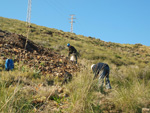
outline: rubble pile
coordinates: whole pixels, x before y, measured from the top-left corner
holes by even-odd
[[[39,46],[32,41],[30,40],[27,41],[26,49],[25,50],[26,37],[12,33],[9,33],[5,31],[0,30],[0,58],[4,60],[8,58],[12,58],[14,61],[19,63],[21,61],[25,64],[32,68],[34,67],[35,68],[38,70],[43,74],[51,74],[59,76],[63,75],[65,71],[67,71],[71,73],[75,72],[79,70],[79,68],[68,60],[66,57],[55,52],[48,48],[45,48],[41,46]]]

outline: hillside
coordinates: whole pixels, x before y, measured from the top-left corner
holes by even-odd
[[[64,74],[64,71],[67,71],[71,73],[76,70],[76,72],[78,68],[72,64],[71,63],[70,64],[68,59],[62,55],[60,55],[52,50],[41,46],[39,46],[33,42],[29,40],[27,42],[26,50],[25,47],[26,39],[24,36],[11,33],[0,30],[0,45],[1,49],[0,50],[1,58],[5,61],[6,59],[11,57],[14,61],[15,63],[19,63],[21,62],[27,65],[31,68],[34,68],[39,71],[43,73],[41,74],[54,74],[54,73],[61,76],[62,75]]]
[[[47,28],[42,26],[38,26],[32,23],[31,28],[31,32],[29,38],[31,40],[35,42],[36,44],[41,45],[48,48],[51,48],[60,53],[66,55],[67,51],[67,49],[66,45],[68,42],[75,46],[77,49],[79,53],[81,58],[84,58],[89,60],[93,60],[97,62],[98,60],[103,61],[107,60],[107,62],[114,64],[118,66],[125,65],[134,65],[136,64],[147,65],[149,64],[150,56],[150,48],[146,46],[139,44],[132,45],[130,44],[122,44],[107,42],[97,39],[91,37],[87,37],[80,35],[75,35],[74,33],[64,32],[63,31],[50,28]],[[9,19],[1,17],[0,20],[0,26],[1,30],[2,30],[22,35],[26,37],[26,23],[21,21]]]
[[[68,113],[84,112],[89,113],[97,113],[102,112],[106,113],[110,112],[114,113],[129,112],[134,112],[141,113],[143,108],[150,108],[150,89],[150,73],[149,69],[150,65],[150,48],[141,44],[122,44],[102,41],[93,37],[87,37],[64,31],[31,24],[29,39],[25,51],[25,46],[27,31],[26,23],[22,21],[0,17],[0,87],[2,96],[0,98],[1,102],[0,111],[7,112],[27,112]],[[93,74],[90,69],[91,64],[98,62],[104,62],[109,64],[111,70],[110,73],[110,79],[113,89],[109,91],[106,90],[100,91],[95,87],[97,82],[90,80],[93,78]],[[68,53],[67,42],[74,46],[75,46],[78,51],[79,55],[78,65],[74,65],[66,58]],[[15,70],[8,73],[4,70],[4,62],[6,58],[12,58],[15,63]],[[64,71],[70,72],[73,76],[73,81],[63,86],[60,85],[63,79]]]

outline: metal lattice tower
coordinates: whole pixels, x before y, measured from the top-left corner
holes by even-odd
[[[28,4],[27,15],[27,23],[30,24],[31,14],[31,4],[32,0],[28,0]]]
[[[30,32],[30,28],[31,22],[30,24],[31,14],[31,6],[32,0],[28,0],[28,4],[27,15],[27,21],[26,19],[27,27],[27,36],[25,45],[25,49],[26,49],[27,43],[29,36]]]
[[[76,23],[72,20],[77,18],[73,18],[73,16],[76,16],[74,15],[69,15],[71,16],[70,20],[71,18],[71,23],[70,21],[71,25],[71,31],[69,32],[73,33],[73,23]]]

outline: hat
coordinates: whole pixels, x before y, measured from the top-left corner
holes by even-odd
[[[68,47],[71,45],[68,43],[67,46]]]
[[[92,64],[91,66],[91,70],[92,69],[95,64]]]

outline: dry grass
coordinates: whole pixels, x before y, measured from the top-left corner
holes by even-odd
[[[114,84],[115,87],[113,89],[111,95],[112,93],[112,97],[109,100],[115,104],[116,109],[126,112],[134,112],[139,113],[141,112],[143,107],[149,108],[150,106],[150,99],[149,101],[150,95],[150,84],[149,80],[148,80],[144,78],[139,78],[143,76],[146,77],[143,72],[143,70],[139,70],[137,69],[131,70],[131,68],[128,68],[128,72],[125,73],[125,76],[119,75],[115,78],[112,80],[115,81]],[[148,70],[147,74],[150,74]],[[150,76],[150,75],[146,75],[149,76]],[[142,75],[141,73],[142,71]]]
[[[54,111],[60,112],[62,111],[70,113],[70,112],[89,113],[110,112],[110,110],[125,112],[141,112],[142,107],[150,107],[150,81],[150,73],[149,69],[150,63],[149,64],[150,57],[149,52],[149,48],[139,44],[134,45],[126,44],[117,44],[109,42],[105,42],[98,39],[83,36],[65,32],[32,24],[31,35],[30,39],[37,42],[40,45],[51,48],[61,54],[67,55],[68,48],[66,46],[67,42],[76,47],[80,55],[79,62],[85,66],[82,71],[74,74],[73,81],[65,86],[64,86],[67,91],[63,92],[70,97],[62,96],[58,95],[60,94],[55,94],[55,91],[58,92],[59,87],[54,88],[54,96],[50,97],[54,100],[50,100],[46,101],[49,96],[53,91],[48,89],[53,89],[47,82],[51,80],[50,75],[44,76],[40,75],[37,71],[30,70],[24,66],[20,68],[21,65],[15,64],[15,70],[9,73],[4,71],[4,61],[0,60],[0,103],[0,108],[2,112],[7,112],[11,113],[15,112],[33,112],[38,110],[41,112],[51,112],[51,106],[55,107],[56,110],[52,110]],[[110,81],[113,89],[108,93],[104,91],[103,94],[97,90],[96,84],[97,82],[92,80],[93,75],[90,69],[90,65],[99,62],[104,62],[109,64],[110,68]],[[25,23],[17,20],[8,19],[0,17],[1,25],[0,24],[1,29],[26,36],[26,30]],[[37,101],[42,100],[42,105],[37,104],[33,105],[32,103],[33,99]],[[38,87],[40,84],[45,84],[45,86]],[[41,108],[41,110],[39,107],[45,106],[45,109]],[[110,102],[112,104],[110,108],[109,107]],[[23,88],[24,86],[24,90],[19,90]],[[103,96],[103,98],[100,97]]]
[[[75,113],[77,112],[81,113],[89,111],[89,113],[94,111],[93,110],[92,105],[96,103],[93,103],[93,99],[95,98],[93,95],[93,91],[92,91],[94,87],[93,82],[94,84],[93,77],[93,76],[89,69],[88,69],[86,70],[85,70],[79,73],[77,73],[77,77],[75,77],[73,81],[69,84],[67,85],[67,89],[68,89],[70,93],[70,97],[69,97],[71,102],[71,106],[70,107],[69,112]]]
[[[79,62],[86,66],[79,72],[73,74],[73,80],[69,83],[62,87],[58,86],[59,84],[55,86],[50,86],[45,82],[48,77],[34,78],[34,72],[22,71],[15,70],[11,72],[2,71],[0,77],[0,84],[1,104],[0,108],[2,112],[11,112],[9,113],[18,112],[31,112],[35,111],[46,112],[55,112],[76,113],[76,112],[83,113],[83,112],[87,113],[110,112],[112,109],[116,112],[120,111],[125,112],[135,112],[140,113],[143,107],[150,107],[150,81],[149,83],[150,77],[150,72],[148,67],[140,70],[138,67],[129,67],[127,68],[123,66],[119,69],[112,65],[110,76],[110,81],[113,89],[108,92],[106,91],[100,92],[97,87],[97,81],[93,81],[93,74],[90,68],[91,61],[87,62],[86,60],[80,60],[79,58]],[[41,103],[33,104],[33,100]],[[24,96],[28,94],[30,96]]]

